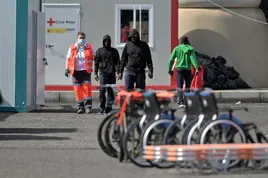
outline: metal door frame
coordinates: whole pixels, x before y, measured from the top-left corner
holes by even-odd
[[[32,65],[31,63],[32,71],[31,85],[32,89],[31,102],[31,106],[35,106],[36,108],[36,98],[37,88],[36,90],[37,82],[37,39],[38,31],[37,33],[38,27],[38,20],[37,22],[38,16],[38,12],[33,10],[32,11],[32,60],[31,58]]]

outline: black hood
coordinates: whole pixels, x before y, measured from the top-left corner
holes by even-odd
[[[130,33],[128,39],[130,41],[132,40],[130,39],[134,36],[138,36],[138,41],[140,41],[140,35],[138,31],[139,30],[133,29]]]
[[[109,35],[105,35],[103,38],[103,45],[104,47],[104,43],[107,39],[110,43],[111,45],[111,37]]]

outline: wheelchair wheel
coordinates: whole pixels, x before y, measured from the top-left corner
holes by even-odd
[[[102,150],[108,155],[112,157],[117,157],[116,152],[110,149],[109,148],[107,144],[109,144],[105,138],[105,137],[107,130],[109,127],[111,123],[115,118],[116,114],[116,112],[112,112],[114,113],[111,113],[105,117],[99,126],[98,131],[98,142]]]
[[[123,126],[121,125],[122,126],[117,126],[116,131],[118,128],[119,137],[117,142],[118,146],[117,144],[117,150],[116,148],[117,152],[117,157],[119,161],[119,162],[123,162],[125,154],[124,156],[124,150],[123,143],[124,135]]]
[[[153,167],[153,165],[145,159],[143,157],[143,150],[141,142],[140,144],[141,138],[140,140],[141,132],[143,131],[141,131],[139,126],[141,119],[139,119],[131,123],[127,130],[124,140],[124,146],[127,157],[131,160],[131,162],[140,167]]]
[[[117,125],[117,120],[118,118],[116,116],[112,119],[111,119],[107,125],[107,126],[105,130],[105,134],[104,138],[107,145],[108,150],[114,154],[117,159],[117,151],[118,143],[120,135],[119,134],[119,129]]]
[[[180,124],[180,120],[175,120],[174,123],[170,124],[165,131],[164,135],[163,144],[170,145],[174,145],[181,144],[181,138],[180,134],[182,133],[182,129]]]
[[[142,149],[144,146],[153,145],[162,145],[163,143],[165,130],[168,126],[174,122],[173,120],[163,118],[159,120],[153,121],[147,125],[147,127],[143,130],[141,138],[142,142]],[[150,160],[151,164],[158,168],[173,168],[175,165],[175,163],[171,163],[166,161],[163,159],[158,159],[160,160],[151,161]]]
[[[200,127],[202,123],[197,122],[200,120],[197,118],[189,122],[183,131],[181,141],[182,144],[187,145],[196,144],[198,143],[199,131]]]
[[[262,170],[266,168],[266,160],[252,160],[252,164],[254,169],[257,170]],[[265,135],[260,131],[258,130],[260,129],[257,129],[256,134],[257,139],[257,143],[268,143],[268,141]]]
[[[230,143],[246,143],[246,137],[244,132],[240,126],[234,122],[229,120],[213,120],[215,121],[210,121],[205,124],[200,130],[198,141],[201,144],[211,144],[215,143],[219,144]],[[218,171],[222,171],[225,168],[229,169],[247,164],[247,161],[234,160],[230,160],[225,159],[221,160],[220,160],[215,163],[214,163],[213,167],[216,167]]]
[[[169,125],[166,130],[164,134],[163,144],[166,145],[178,145],[182,144],[181,137],[183,136],[181,135],[183,132],[183,128],[181,128],[181,121],[179,120],[175,120],[175,122]],[[186,161],[179,161],[181,162],[177,162],[176,165],[177,166],[180,168],[186,168],[188,164],[188,162]]]

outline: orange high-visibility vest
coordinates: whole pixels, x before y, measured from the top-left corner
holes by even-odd
[[[93,56],[92,47],[89,43],[86,43],[85,50],[84,48],[85,62],[84,68],[89,74],[93,71],[92,68]],[[71,47],[71,56],[68,58],[67,63],[68,68],[70,72],[70,74],[73,74],[74,72],[76,62],[77,46],[74,45],[76,44],[71,44],[70,49]]]

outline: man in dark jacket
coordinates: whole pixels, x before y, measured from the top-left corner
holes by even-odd
[[[111,47],[111,38],[108,34],[103,37],[103,47],[99,48],[96,52],[95,61],[95,66],[94,70],[95,74],[95,79],[96,81],[100,81],[100,85],[111,84],[115,84],[116,82],[116,72],[119,73],[118,69],[119,69],[120,56],[116,48]],[[100,106],[101,110],[100,110],[99,114],[109,113],[112,109],[112,105],[114,101],[114,96],[113,89],[111,88],[101,88],[100,91]],[[106,103],[106,89],[108,94],[107,101],[107,106]],[[98,74],[99,71],[99,76]]]
[[[145,80],[146,80],[145,70],[146,66],[150,69],[148,74],[149,78],[153,78],[153,64],[152,62],[150,49],[147,43],[143,41],[140,40],[140,36],[138,31],[135,29],[133,29],[128,38],[128,40],[123,50],[121,59],[120,64],[120,73],[117,78],[118,80],[123,78],[124,67],[125,69],[126,67],[125,76],[125,88],[126,90],[130,90],[134,89],[134,84],[136,84],[136,88],[144,89],[146,88],[146,84]]]

